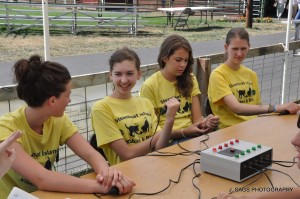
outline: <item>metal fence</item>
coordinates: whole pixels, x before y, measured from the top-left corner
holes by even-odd
[[[275,104],[279,104],[281,95],[285,95],[286,101],[293,101],[299,99],[300,95],[299,91],[300,87],[299,83],[300,77],[300,57],[293,55],[293,50],[300,49],[300,41],[290,43],[290,51],[287,64],[286,79],[286,90],[284,94],[281,93],[282,80],[284,57],[284,47],[280,44],[251,49],[248,54],[248,58],[244,61],[244,65],[254,70],[258,75],[261,90],[262,102],[266,104],[270,103]],[[66,112],[70,118],[78,127],[79,131],[84,138],[88,140],[94,132],[91,126],[90,116],[91,108],[94,102],[110,94],[112,90],[112,86],[109,80],[107,72],[72,77],[72,84],[73,88],[71,97],[72,101],[67,107]],[[202,97],[206,95],[209,73],[223,61],[224,54],[216,54],[202,57],[195,57],[194,73],[197,77],[202,93]],[[91,168],[77,156],[66,146],[62,146],[59,152],[60,158],[56,165],[56,171],[72,174],[78,173]],[[23,102],[17,99],[15,85],[0,87],[0,114],[4,114],[5,112],[12,111],[19,107]],[[137,95],[141,85],[145,79],[158,70],[158,64],[151,64],[153,65],[142,66],[143,77],[136,85],[133,90],[134,95]]]
[[[142,13],[137,6],[103,6],[84,4],[49,4],[48,11],[49,27],[53,30],[67,30],[74,34],[85,31],[111,29],[121,30],[122,29],[131,34],[137,35],[138,29],[143,27],[141,17]],[[0,1],[0,25],[4,25],[9,33],[21,30],[27,30],[31,28],[42,27],[43,25],[42,3],[13,3]]]

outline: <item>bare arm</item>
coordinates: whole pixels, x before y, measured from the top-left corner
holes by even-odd
[[[158,132],[157,134],[155,134],[153,138],[151,138],[148,139],[142,142],[130,146],[126,143],[124,139],[120,139],[110,143],[109,146],[119,155],[121,160],[124,161],[147,154],[147,153],[151,152],[150,143],[151,140],[151,145],[152,147],[156,142],[159,136]]]
[[[156,150],[167,146],[171,137],[172,130],[175,118],[176,113],[179,107],[180,107],[180,103],[176,98],[172,98],[166,102],[167,109],[166,116],[166,121],[163,128],[160,132],[160,134],[159,138],[156,143],[155,148]]]
[[[120,193],[124,193],[128,192],[132,189],[135,184],[130,178],[123,176],[121,172],[117,170],[112,167],[109,167],[105,159],[95,150],[94,149],[77,131],[72,137],[67,140],[67,144],[77,155],[83,159],[92,166],[92,167],[97,174],[97,180],[102,184],[107,187],[116,186],[120,189]]]
[[[173,98],[166,102],[167,110],[167,114],[166,112],[167,119],[163,129],[159,132],[154,135],[153,138],[150,138],[142,142],[129,146],[127,144],[124,140],[125,139],[120,139],[110,143],[110,147],[119,155],[122,161],[127,160],[144,155],[150,152],[152,148],[156,149],[156,150],[167,146],[169,142],[175,116],[180,104],[177,99]],[[150,141],[151,143],[151,148],[150,145]]]
[[[77,155],[88,163],[94,169],[95,173],[100,173],[101,171],[102,170],[109,167],[108,163],[106,161],[101,155],[101,154],[96,151],[77,131],[73,136],[68,139],[66,143]]]
[[[198,95],[192,97],[192,107],[191,111],[192,117],[192,125],[184,129],[174,130],[172,132],[172,138],[179,138],[190,137],[194,137],[204,134],[202,133],[206,133],[211,129],[213,129],[217,127],[219,123],[219,118],[218,116],[210,115],[207,117],[207,120],[204,119],[201,110],[201,106]]]
[[[231,95],[224,96],[223,98],[224,104],[233,112],[238,115],[245,115],[247,116],[261,114],[270,112],[269,111],[269,105],[253,105],[240,103],[232,93]],[[292,102],[284,104],[280,105],[276,105],[276,110],[275,112],[279,113],[284,110],[286,110],[293,114],[297,113],[300,109],[300,106]]]
[[[77,155],[88,163],[92,167],[96,174],[101,174],[102,178],[101,182],[103,182],[103,184],[108,186],[115,185],[117,181],[121,179],[121,172],[118,171],[113,169],[114,168],[109,168],[109,166],[105,159],[95,150],[93,148],[77,131],[73,136],[68,139],[66,143]]]
[[[57,172],[47,170],[35,160],[25,152],[19,143],[15,142],[11,145],[15,150],[17,155],[12,167],[13,170],[32,182],[34,184],[41,190],[62,192],[85,193],[106,193],[111,187],[106,187],[98,183],[96,179],[93,180],[89,179],[82,179],[68,175]]]

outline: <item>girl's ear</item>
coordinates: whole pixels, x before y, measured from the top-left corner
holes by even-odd
[[[225,51],[226,53],[228,49],[228,45],[226,43],[224,46]]]
[[[143,71],[139,70],[137,72],[137,80],[139,80],[142,76],[142,72]]]
[[[113,80],[112,77],[112,72],[109,72],[109,77],[111,81]]]
[[[166,62],[168,58],[169,57],[164,57],[162,60],[163,63],[167,63]]]
[[[51,106],[55,103],[56,99],[55,95],[54,97],[53,95],[52,97],[48,98],[47,102],[49,106]]]

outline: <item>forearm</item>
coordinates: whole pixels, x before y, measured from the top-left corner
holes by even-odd
[[[238,106],[230,108],[235,114],[240,115],[248,116],[262,114],[266,113],[273,112],[273,110],[269,110],[269,105],[256,105],[244,104],[240,103]]]
[[[172,130],[171,134],[170,139],[181,139],[185,137],[183,136],[187,137],[187,135],[183,135],[185,134],[181,132],[183,131],[184,133],[184,129],[180,129],[178,130]]]
[[[207,132],[207,130],[208,130],[206,126],[203,126],[203,122],[199,123],[199,122],[193,124],[188,127],[176,130],[173,130],[171,134],[171,139],[180,139],[191,138],[196,137],[202,134]]]
[[[94,172],[98,174],[99,173],[105,168],[108,168],[109,166],[107,162],[98,151],[94,150],[96,151],[94,151],[86,157],[83,157],[84,160],[93,168]]]
[[[72,137],[67,140],[67,145],[80,157],[84,160],[93,168],[96,173],[100,173],[101,170],[108,167],[108,163],[106,161],[101,155],[98,151],[96,151],[77,131]]]
[[[114,142],[111,143],[110,146],[120,157],[121,160],[124,161],[128,160],[133,158],[142,156],[152,151],[155,147],[157,141],[160,135],[160,132],[155,134],[154,135],[146,140],[139,143],[134,144],[129,146],[124,140],[118,140]],[[151,143],[151,147],[150,145]]]
[[[156,150],[163,148],[167,146],[171,138],[171,135],[174,122],[174,118],[167,118],[167,119],[161,132],[160,133],[159,139],[157,141],[155,147]]]
[[[46,175],[41,177],[36,184],[36,185],[40,190],[51,191],[63,192],[82,193],[105,193],[105,188],[99,183],[95,180],[89,179],[83,179],[68,175],[63,174],[58,172],[54,172],[50,171],[51,172]]]

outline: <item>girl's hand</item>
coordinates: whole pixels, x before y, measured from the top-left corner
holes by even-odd
[[[300,106],[297,104],[293,102],[289,102],[289,103],[278,105],[276,105],[276,112],[280,112],[279,113],[285,110],[289,112],[289,114],[295,114],[300,110]]]
[[[97,181],[106,187],[108,187],[115,186],[117,182],[121,180],[122,179],[122,175],[121,171],[119,171],[115,169],[112,167],[108,167],[104,169],[96,176]]]
[[[169,99],[166,103],[165,105],[167,106],[167,110],[166,115],[167,118],[175,118],[176,113],[179,107],[180,107],[180,103],[177,99],[173,97],[174,98]]]
[[[205,127],[209,128],[211,130],[217,128],[219,124],[219,117],[211,114],[207,116],[205,120]]]
[[[193,124],[187,128],[183,129],[183,134],[187,137],[196,137],[208,132],[209,130],[209,128],[205,127],[202,128],[201,125],[201,123],[197,123]]]
[[[116,183],[116,187],[119,189],[119,193],[122,194],[124,194],[130,192],[135,185],[136,185],[129,177],[123,176],[122,176],[121,180]]]
[[[13,161],[15,160],[16,154],[14,149],[13,148],[9,148],[10,145],[18,139],[21,135],[21,131],[15,131],[12,135],[2,142],[0,144],[0,178],[9,170],[12,165]]]

